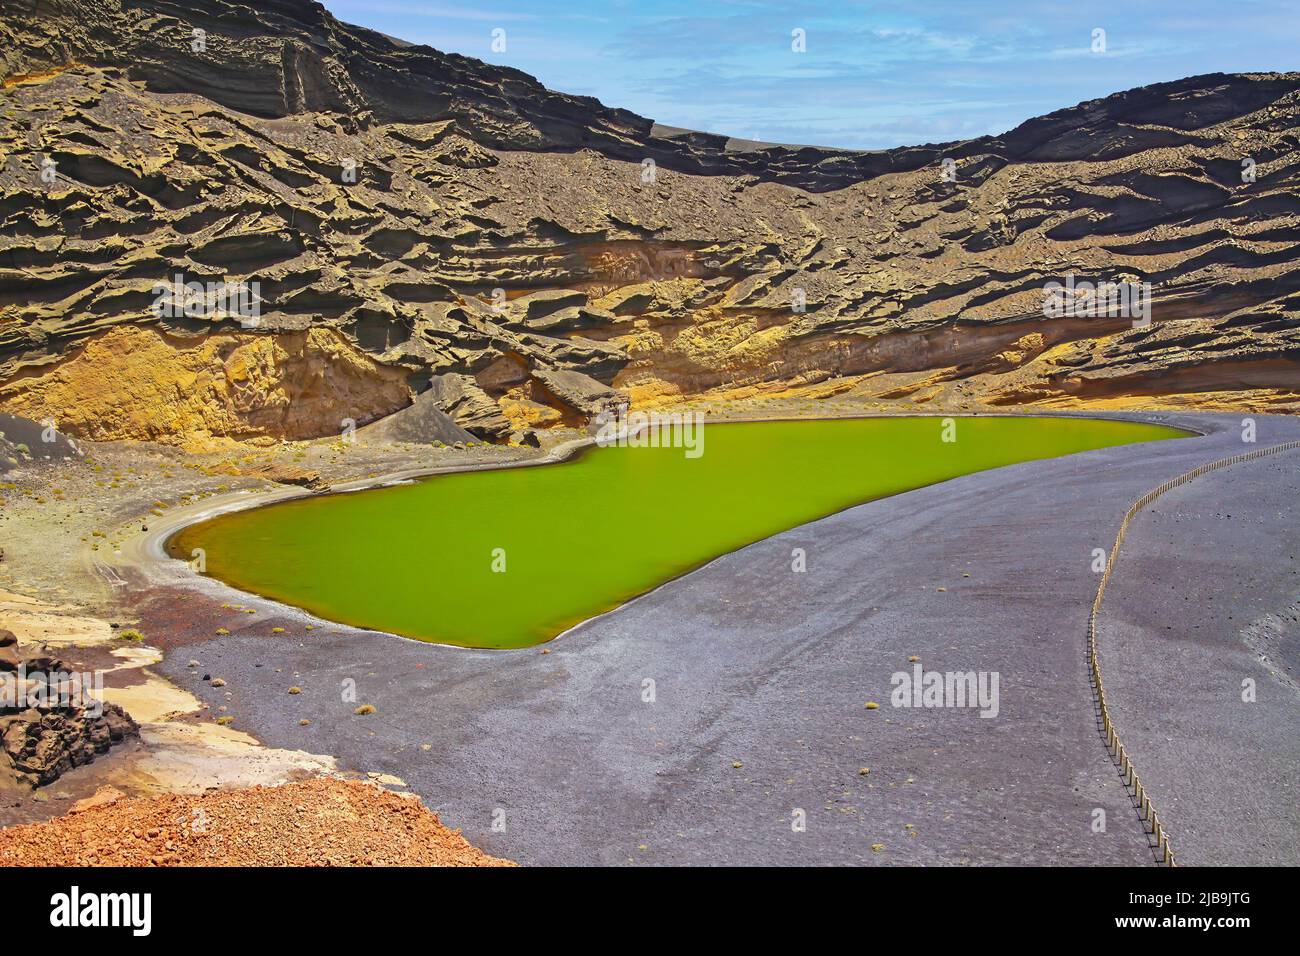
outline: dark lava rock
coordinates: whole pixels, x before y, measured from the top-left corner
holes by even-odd
[[[82,706],[81,695],[75,692],[71,668],[44,647],[34,653],[19,646],[13,633],[0,628],[0,777],[35,787],[50,783],[72,768],[92,761],[98,755],[107,752],[112,745],[138,733],[138,726],[122,708],[109,702],[90,707]],[[50,691],[47,695],[35,696],[34,685],[42,685]]]

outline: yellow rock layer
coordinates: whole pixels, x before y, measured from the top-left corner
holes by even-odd
[[[358,426],[404,407],[411,400],[404,370],[376,363],[333,330],[316,328],[300,332],[274,333],[222,332],[194,341],[171,337],[149,327],[120,326],[88,341],[81,349],[49,370],[25,374],[0,385],[0,409],[40,421],[54,421],[63,432],[93,440],[153,440],[204,449],[224,439],[298,440],[340,434],[351,418]]]

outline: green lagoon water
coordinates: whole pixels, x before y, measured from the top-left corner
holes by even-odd
[[[1109,446],[1184,436],[1172,428],[1115,421],[1053,418],[957,418],[954,442],[943,442],[941,418],[869,419],[705,425],[702,456],[689,459],[681,448],[597,448],[563,464],[436,476],[407,485],[301,499],[225,515],[183,530],[168,545],[173,556],[188,558],[195,547],[204,549],[208,573],[236,587],[297,606],[324,618],[430,641],[485,648],[532,646],[731,550],[862,502],[997,466]],[[788,562],[772,571],[789,573]]]

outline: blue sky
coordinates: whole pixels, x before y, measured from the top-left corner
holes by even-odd
[[[1002,133],[1031,117],[1128,88],[1208,72],[1300,70],[1300,3],[1295,0],[929,0],[799,3],[758,0],[558,0],[429,0],[324,0],[338,18],[407,40],[522,69],[553,89],[591,96],[671,125],[769,141],[858,148],[884,148]],[[794,29],[805,31],[806,53],[791,51]],[[491,50],[494,29],[505,30],[505,51]],[[1105,30],[1105,52],[1093,51],[1093,33]]]

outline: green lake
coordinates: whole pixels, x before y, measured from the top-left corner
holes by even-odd
[[[945,442],[943,419],[927,417],[718,424],[704,426],[703,454],[690,458],[682,448],[594,448],[565,463],[443,475],[408,484],[344,494],[320,495],[224,515],[182,530],[168,544],[171,555],[187,560],[197,547],[205,553],[206,573],[244,590],[308,610],[323,618],[434,642],[489,648],[533,646],[717,557],[761,539],[860,503],[985,469],[1096,448],[1186,436],[1184,432],[1161,426],[1078,418],[962,417],[951,420]],[[772,573],[791,573],[788,561]]]

